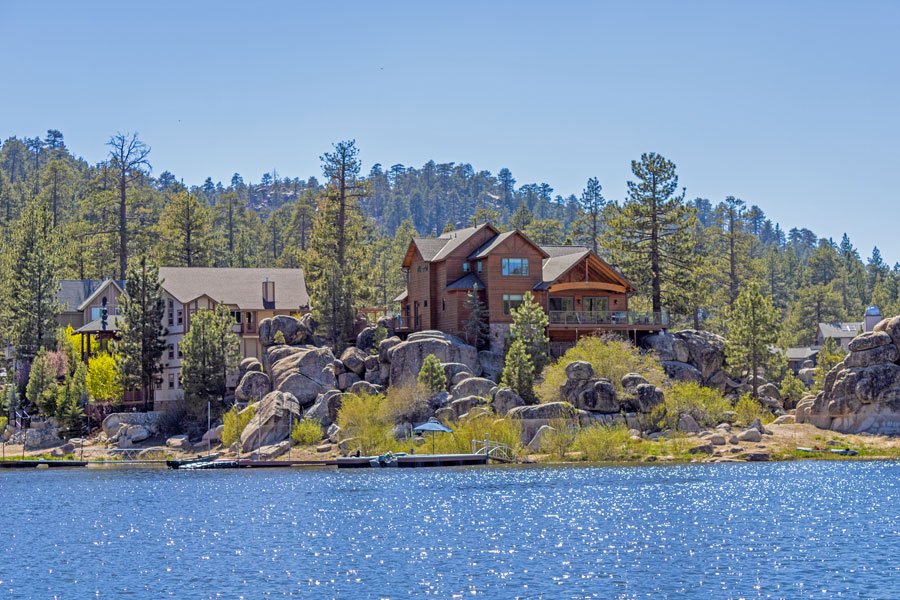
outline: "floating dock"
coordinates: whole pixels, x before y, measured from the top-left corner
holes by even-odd
[[[385,467],[406,468],[429,467],[443,467],[484,465],[488,463],[488,457],[483,454],[455,454],[433,455],[419,454],[415,455],[395,455],[391,461],[379,462],[379,456],[338,458],[335,462],[338,468],[376,468]]]
[[[54,460],[38,459],[30,460],[24,459],[22,460],[8,460],[0,461],[0,468],[16,468],[20,469],[27,468],[36,468],[40,466],[45,466],[49,468],[76,467],[86,467],[89,461],[65,460]]]

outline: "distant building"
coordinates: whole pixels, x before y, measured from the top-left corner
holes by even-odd
[[[59,325],[64,328],[70,325],[76,330],[95,321],[99,321],[105,298],[109,317],[121,314],[119,298],[124,292],[125,285],[124,280],[105,279],[107,280],[61,280],[57,299],[63,308],[58,318]]]
[[[820,346],[824,345],[826,339],[835,339],[845,351],[849,351],[849,342],[855,337],[864,331],[864,322],[827,322],[825,323],[819,323],[817,336],[816,345]]]
[[[868,307],[865,313],[864,320],[864,329],[867,333],[873,331],[875,326],[882,320],[882,315],[880,309],[876,306],[873,305]]]
[[[817,360],[818,354],[821,349],[819,346],[809,346],[805,347],[800,347],[786,348],[785,355],[788,361],[788,365],[795,373],[799,371],[807,361],[812,361],[814,365]]]

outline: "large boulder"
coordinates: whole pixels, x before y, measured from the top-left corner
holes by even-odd
[[[346,395],[335,391],[329,391],[319,396],[315,403],[304,412],[304,418],[311,419],[317,419],[324,429],[328,429],[331,425],[337,421],[338,412]]]
[[[346,369],[357,374],[357,375],[362,376],[365,370],[365,362],[367,358],[367,354],[358,348],[351,346],[344,350],[344,351],[341,355],[340,359]]]
[[[504,364],[504,358],[502,354],[486,350],[478,351],[478,360],[482,370],[482,376],[498,382],[502,375]]]
[[[670,333],[666,332],[650,335],[643,337],[640,343],[642,348],[653,350],[661,361],[674,361],[684,363],[690,361],[690,353],[687,344],[682,340]]]
[[[497,384],[491,380],[479,377],[469,377],[454,385],[450,390],[451,395],[455,397],[469,396],[473,395],[482,397],[488,399],[492,399]]]
[[[565,372],[567,379],[572,380],[587,380],[594,379],[595,375],[593,367],[588,361],[573,361],[566,365]]]
[[[507,413],[507,418],[518,421],[521,428],[520,440],[525,444],[532,440],[537,430],[544,425],[548,425],[553,421],[560,419],[566,419],[584,425],[588,425],[596,421],[588,412],[576,409],[573,405],[566,402],[552,402],[542,404],[522,406],[510,409]],[[613,415],[619,418],[620,415]]]
[[[356,347],[361,350],[367,353],[374,348],[376,327],[369,326],[363,329],[358,335],[356,339]]]
[[[524,400],[508,387],[503,387],[498,389],[493,398],[491,404],[495,412],[500,416],[505,416],[511,409],[525,405]]]
[[[392,349],[403,342],[398,336],[392,336],[381,341],[378,346],[378,355],[380,363],[389,363]]]
[[[873,328],[875,332],[883,332],[888,334],[891,338],[894,345],[900,347],[900,316],[896,316],[891,318],[882,320]]]
[[[263,367],[260,361],[255,357],[248,357],[241,360],[239,364],[239,373],[238,380],[242,379],[247,372],[254,371],[263,372]]]
[[[308,330],[299,319],[286,315],[281,315],[270,318],[264,319],[258,323],[258,332],[260,343],[264,346],[271,346],[276,344],[275,339],[277,332],[281,332],[285,339],[285,343],[289,345],[298,345],[307,343]]]
[[[637,373],[629,373],[622,377],[621,384],[623,389],[627,392],[631,392],[639,385],[644,384],[648,384],[649,382],[644,376]]]
[[[347,390],[355,384],[361,381],[360,377],[355,373],[351,371],[341,373],[341,374],[337,376],[337,385],[338,389],[343,390]]]
[[[271,371],[274,390],[293,395],[299,401],[301,406],[307,406],[313,403],[320,394],[337,387],[337,382],[334,372],[333,364],[335,360],[330,349],[307,346],[291,348],[292,351],[272,364]]]
[[[397,385],[415,380],[426,357],[430,354],[435,355],[441,363],[455,362],[466,364],[471,368],[473,374],[478,375],[482,372],[476,348],[466,344],[458,337],[438,331],[424,331],[411,334],[407,340],[393,346],[387,352],[390,364],[390,385]]]
[[[691,363],[700,370],[704,378],[708,377],[723,367],[725,356],[725,349],[726,341],[724,337],[710,332],[688,329],[672,334],[687,345],[690,357],[690,361],[679,361]]]
[[[459,397],[451,402],[449,406],[453,411],[457,418],[469,413],[471,409],[477,406],[482,406],[487,404],[487,400],[483,396],[470,395],[472,396]]]
[[[166,441],[166,446],[172,448],[181,450],[185,450],[189,449],[191,445],[189,439],[190,438],[186,435],[183,434],[170,437]]]
[[[651,384],[640,384],[635,388],[633,393],[625,395],[621,400],[622,408],[628,412],[645,413],[651,413],[655,407],[663,403],[664,399],[664,393],[661,389]]]
[[[593,379],[591,380],[569,380],[563,387],[564,397],[578,409],[606,414],[621,412],[621,406],[616,394],[615,386],[607,379]],[[573,384],[580,384],[575,390]]]
[[[891,344],[879,346],[864,350],[856,351],[852,351],[845,357],[844,362],[848,368],[860,368],[878,364],[896,362],[900,356],[897,346]]]
[[[271,391],[271,382],[269,376],[263,372],[255,371],[250,371],[243,376],[235,391],[235,398],[241,402],[253,402],[257,401]]]
[[[472,369],[467,365],[460,363],[443,363],[442,365],[445,375],[448,387],[452,385],[454,378],[461,373],[465,374],[469,377],[473,377]]]
[[[662,361],[661,364],[666,374],[669,378],[679,382],[686,382],[703,383],[704,377],[701,371],[692,365],[687,363],[676,361]]]
[[[383,388],[367,381],[357,381],[350,386],[347,390],[348,393],[356,395],[376,395],[382,392]]]
[[[255,452],[250,455],[250,459],[262,461],[273,460],[289,452],[291,445],[291,440],[282,440],[284,441],[261,447]]]
[[[256,406],[256,411],[254,416],[247,425],[241,435],[241,448],[249,451],[285,440],[290,435],[290,423],[299,421],[302,417],[301,406],[297,399],[291,394],[281,391],[274,391],[265,396]]]
[[[849,342],[848,346],[849,352],[855,352],[868,350],[893,343],[891,336],[887,333],[882,331],[865,332],[860,334]]]

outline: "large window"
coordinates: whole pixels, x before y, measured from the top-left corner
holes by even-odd
[[[548,303],[549,311],[554,312],[570,312],[574,311],[574,297],[567,297],[551,296]]]
[[[609,311],[609,298],[604,296],[600,297],[583,297],[583,307],[585,312],[602,313]]]
[[[527,258],[502,258],[502,275],[519,276],[525,276],[529,275],[529,267]]]
[[[503,315],[511,315],[512,310],[522,304],[523,298],[523,294],[504,294],[502,298],[503,300]]]

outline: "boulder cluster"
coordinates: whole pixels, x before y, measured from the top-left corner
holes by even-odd
[[[849,353],[825,376],[823,392],[803,398],[798,404],[795,417],[798,423],[808,422],[820,428],[830,429],[844,433],[866,433],[892,435],[900,435],[900,316],[879,322],[871,332],[862,333],[849,343]]]
[[[742,384],[730,380],[725,373],[725,337],[705,331],[688,329],[671,333],[666,331],[643,337],[640,343],[641,347],[654,351],[659,359],[668,377],[674,380],[684,382],[693,382],[725,392],[738,387]]]

